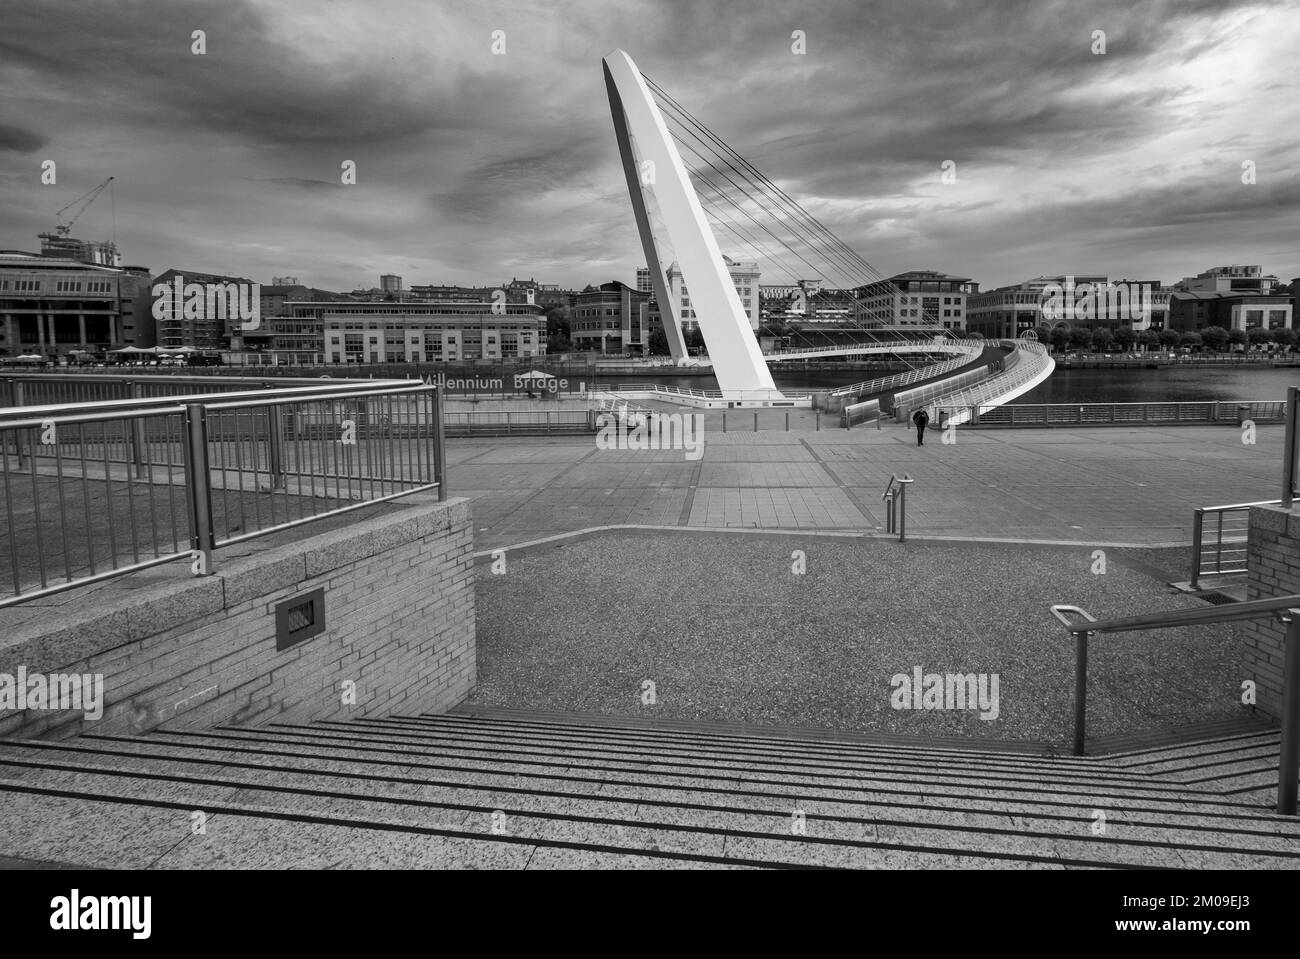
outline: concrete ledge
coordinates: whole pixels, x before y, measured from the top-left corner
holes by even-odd
[[[1293,511],[1284,510],[1279,505],[1253,506],[1249,512],[1249,524],[1252,528],[1257,527],[1262,530],[1283,534],[1287,534],[1289,524],[1300,521],[1300,516],[1293,515]],[[1296,535],[1293,531],[1290,535]]]

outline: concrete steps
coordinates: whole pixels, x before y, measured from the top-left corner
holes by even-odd
[[[0,856],[135,868],[304,867],[542,868],[789,867],[908,868],[1294,868],[1300,864],[1300,820],[1276,816],[1268,806],[1267,763],[1276,763],[1276,733],[1259,733],[1096,758],[1063,757],[955,743],[943,745],[821,737],[807,731],[736,729],[478,709],[436,716],[219,729],[197,733],[157,731],[140,737],[85,736],[66,742],[0,741]]]

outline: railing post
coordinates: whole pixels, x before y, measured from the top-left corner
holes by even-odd
[[[816,431],[821,431],[821,412],[820,410],[816,412]]]
[[[789,432],[789,412],[788,409],[785,413],[785,432]]]
[[[900,483],[898,516],[899,542],[905,542],[906,522],[906,507],[907,483]]]
[[[754,423],[753,432],[759,432],[758,419],[758,412],[759,411],[755,410],[753,415]]]
[[[438,484],[439,501],[447,499],[447,485],[445,461],[444,436],[445,432],[444,428],[441,391],[433,387],[432,392],[433,455],[435,479]]]
[[[25,453],[24,440],[30,435],[30,431],[15,431],[14,437],[17,455],[17,466],[20,470],[24,468]],[[18,381],[13,381],[13,386],[14,406],[25,406],[25,384]]]
[[[1195,509],[1194,514],[1192,556],[1189,587],[1194,590],[1199,589],[1199,579],[1202,557],[1203,520],[1204,514],[1203,509]]]
[[[268,462],[270,473],[271,489],[285,488],[285,478],[283,466],[283,422],[282,409],[279,405],[267,406],[268,428]]]
[[[131,435],[132,451],[132,460],[134,464],[137,478],[143,478],[145,468],[145,424],[143,418],[133,418]],[[131,398],[140,398],[144,395],[142,385],[138,383],[131,383],[128,388]]]
[[[1280,506],[1284,509],[1291,509],[1297,478],[1297,419],[1300,419],[1300,387],[1288,387],[1285,412],[1286,418],[1283,457],[1283,487]]]
[[[1091,631],[1076,632],[1076,665],[1073,744],[1073,755],[1080,756],[1085,755],[1088,644]]]
[[[194,554],[193,572],[197,575],[210,575],[213,571],[213,553],[215,542],[212,514],[210,473],[208,457],[206,408],[201,404],[188,404],[185,409],[184,419],[187,439],[184,451],[184,465],[191,537],[191,548]]]
[[[1282,733],[1279,762],[1278,814],[1293,816],[1297,814],[1297,781],[1300,776],[1300,609],[1292,609],[1286,618],[1285,651],[1284,656]]]
[[[727,414],[724,408],[722,416],[722,432],[725,433],[727,432]]]

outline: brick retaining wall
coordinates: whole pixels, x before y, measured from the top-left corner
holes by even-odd
[[[95,722],[74,711],[0,712],[0,735],[64,738],[82,733],[128,734],[154,728],[206,729],[217,723],[252,724],[444,711],[467,697],[476,679],[472,529],[468,499],[438,502],[430,496],[401,509],[268,550],[250,541],[245,555],[234,559],[237,549],[217,550],[214,575],[194,579],[182,563],[166,567],[160,583],[132,589],[126,578],[87,596],[87,603],[66,603],[23,625],[0,641],[0,674],[72,672],[104,675],[104,714]],[[324,588],[325,631],[283,651],[276,651],[275,604],[319,588]],[[355,684],[355,705],[344,702],[348,682]]]
[[[1277,506],[1260,506],[1249,510],[1247,601],[1300,593],[1300,509],[1285,510]],[[1284,651],[1285,626],[1274,618],[1252,620],[1246,624],[1245,678],[1256,681],[1257,709],[1275,719],[1280,719],[1282,712],[1282,675]]]

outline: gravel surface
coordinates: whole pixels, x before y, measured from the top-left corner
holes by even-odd
[[[489,563],[478,566],[477,615],[479,679],[471,704],[694,720],[832,728],[858,732],[1068,742],[1072,717],[1075,644],[1047,609],[1053,602],[1079,605],[1098,618],[1201,605],[1138,569],[1123,566],[1124,550],[1109,551],[1105,574],[1097,574],[1091,548],[961,544],[686,533],[657,535],[610,534],[506,556],[506,573],[493,575]],[[1090,646],[1088,734],[1096,737],[1240,716],[1237,627],[1218,626],[1097,637]],[[986,721],[973,709],[894,709],[892,677],[922,672],[998,675],[998,715]],[[1182,550],[1142,551],[1132,557],[1159,569],[1180,570]],[[792,573],[793,550],[806,553],[806,574]],[[644,681],[654,682],[655,704],[642,704]]]

